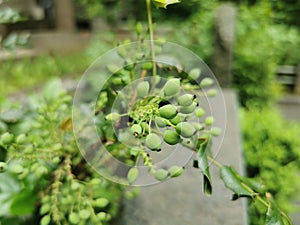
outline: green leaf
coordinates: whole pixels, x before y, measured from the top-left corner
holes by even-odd
[[[242,185],[243,181],[238,177],[240,176],[232,167],[228,166],[222,166],[220,170],[220,175],[226,187],[228,188],[235,193],[234,198],[235,199],[237,199],[239,197],[253,197],[256,193],[252,191],[249,190]]]
[[[209,166],[207,154],[207,148],[209,141],[207,140],[206,139],[203,143],[200,139],[198,142],[199,147],[197,148],[199,149],[197,153],[198,166],[201,171],[203,174],[203,189],[205,194],[210,195],[212,194],[212,182],[209,169]]]
[[[27,215],[34,212],[35,208],[35,204],[37,199],[37,197],[33,191],[29,191],[28,189],[23,189],[22,191],[15,196],[10,207],[10,211],[12,215],[20,216],[25,215]]]
[[[290,218],[280,211],[277,205],[273,200],[271,195],[267,193],[266,195],[268,199],[269,203],[268,209],[266,215],[266,225],[286,225],[284,224],[292,225]]]
[[[154,5],[158,8],[167,8],[168,5],[173,4],[180,3],[180,1],[178,0],[153,0]]]

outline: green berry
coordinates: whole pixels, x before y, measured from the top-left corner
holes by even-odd
[[[195,97],[194,95],[190,94],[186,94],[182,95],[183,96],[178,97],[178,104],[182,106],[188,106],[192,104]]]
[[[211,89],[207,91],[207,95],[210,97],[215,97],[218,93],[217,89]]]
[[[132,167],[129,171],[127,175],[127,179],[130,184],[134,183],[138,177],[139,173],[138,169],[136,167]]]
[[[21,134],[17,136],[16,141],[17,144],[24,144],[26,141],[26,135],[25,134]]]
[[[86,220],[90,217],[91,213],[89,210],[83,209],[79,211],[79,215],[80,219],[85,220]]]
[[[146,137],[145,143],[148,148],[152,150],[159,150],[161,147],[162,142],[160,138],[157,134],[151,133]]]
[[[5,172],[7,168],[7,163],[3,162],[0,162],[0,173]]]
[[[142,128],[139,124],[135,124],[133,125],[132,125],[130,129],[133,135],[137,136],[141,134],[142,132]]]
[[[165,85],[163,89],[164,91],[165,96],[173,96],[177,95],[180,91],[180,80],[176,78],[174,78],[169,80],[168,80]]]
[[[155,117],[155,122],[157,126],[162,128],[167,126],[166,119],[165,119],[161,117]]]
[[[182,122],[176,125],[176,132],[183,137],[188,138],[194,135],[196,131],[196,130],[192,124],[188,122]]]
[[[49,225],[51,221],[51,219],[50,215],[47,215],[43,216],[40,222],[40,225]]]
[[[204,109],[199,107],[199,108],[196,109],[195,113],[198,118],[201,118],[205,113]]]
[[[147,70],[151,70],[153,67],[153,63],[151,62],[146,62],[142,64],[142,69]]]
[[[177,125],[179,123],[183,121],[181,120],[183,120],[181,115],[179,114],[177,114],[174,118],[170,119],[170,121],[173,125]]]
[[[135,30],[138,36],[140,36],[143,31],[143,27],[141,23],[139,22],[138,22],[135,27]]]
[[[118,72],[120,69],[118,66],[114,65],[108,65],[107,68],[110,72],[114,74]]]
[[[207,77],[203,79],[200,84],[200,87],[208,87],[214,84],[214,80],[210,78]]]
[[[109,114],[105,117],[107,120],[113,121],[116,121],[120,119],[121,115],[117,113],[111,113]]]
[[[193,69],[188,73],[190,74],[188,74],[191,79],[196,80],[200,77],[201,73],[201,70],[199,68],[195,68]]]
[[[222,130],[221,129],[217,127],[213,127],[213,129],[212,127],[210,133],[214,136],[219,136],[221,134]]]
[[[6,132],[8,128],[7,124],[3,122],[0,120],[0,133]]]
[[[104,212],[100,212],[96,215],[99,220],[102,221],[106,220],[107,215],[108,214]]]
[[[164,132],[163,139],[166,143],[170,145],[174,145],[178,143],[179,143],[180,139],[180,137],[176,131],[171,130],[167,130]]]
[[[80,187],[80,183],[75,181],[73,181],[71,185],[71,190],[75,191],[79,189]]]
[[[40,209],[40,214],[42,215],[47,213],[50,212],[51,206],[50,204],[43,204]]]
[[[21,174],[24,170],[23,166],[19,164],[15,164],[17,165],[12,166],[11,171],[12,172],[16,174]]]
[[[0,140],[2,143],[3,144],[10,144],[13,140],[13,136],[14,138],[13,134],[12,134],[8,132],[7,132],[3,134],[2,135]]]
[[[180,113],[185,114],[189,114],[194,112],[198,104],[196,102],[192,102],[192,104],[188,106],[180,106],[179,109]]]
[[[154,176],[157,180],[162,181],[166,180],[169,174],[169,172],[167,170],[163,169],[158,169],[158,170],[154,172]]]
[[[205,125],[207,126],[211,126],[214,122],[214,118],[211,116],[210,116],[206,118],[205,121]]]
[[[143,98],[148,95],[150,86],[149,87],[149,82],[147,81],[142,81],[142,82],[138,84],[137,89],[138,96],[141,98]]]
[[[93,205],[97,207],[104,208],[109,204],[109,200],[105,198],[100,198],[96,199],[96,200]]]
[[[203,125],[201,123],[197,122],[193,122],[192,124],[196,130],[200,131],[204,129]]]
[[[176,177],[180,176],[183,172],[184,171],[183,167],[177,166],[173,166],[171,167],[170,167],[168,171],[170,175],[170,177]]]
[[[164,118],[169,119],[170,119],[176,116],[177,112],[176,107],[170,104],[166,104],[168,105],[165,105],[159,108],[159,115]]]
[[[80,221],[79,215],[77,213],[71,212],[69,215],[68,219],[71,224],[78,224]]]

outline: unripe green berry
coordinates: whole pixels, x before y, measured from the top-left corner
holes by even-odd
[[[211,116],[210,116],[206,118],[205,121],[205,125],[207,126],[211,126],[214,122],[214,118]]]
[[[13,140],[13,136],[14,138],[13,134],[12,134],[8,132],[7,132],[1,135],[1,137],[0,142],[1,140],[2,144],[10,144]]]
[[[107,68],[110,72],[114,74],[118,72],[120,69],[118,66],[111,64],[112,65],[107,65]]]
[[[143,81],[137,85],[137,93],[140,98],[143,98],[148,95],[150,86],[149,87],[149,82],[147,81]]]
[[[68,219],[71,224],[78,224],[80,221],[79,215],[77,213],[71,212],[69,215]]]
[[[199,107],[199,108],[196,109],[195,113],[198,118],[201,118],[205,113],[204,109]]]
[[[151,133],[146,137],[145,143],[148,148],[152,150],[159,150],[161,147],[162,142],[160,138],[157,134]]]
[[[86,220],[90,217],[91,213],[89,210],[83,209],[79,211],[79,215],[80,219],[85,220]]]
[[[219,136],[221,134],[222,130],[221,129],[217,127],[213,127],[213,129],[212,127],[210,133],[214,136]]]
[[[168,171],[170,175],[170,177],[176,177],[180,176],[183,172],[184,171],[183,167],[177,166],[173,166],[171,167],[170,167]]]
[[[8,128],[8,126],[6,125],[7,124],[1,121],[0,122],[0,133],[6,132]]]
[[[25,134],[21,134],[17,136],[16,141],[17,144],[24,144],[26,141],[26,135]]]
[[[194,135],[196,131],[196,130],[192,124],[188,122],[182,122],[176,125],[176,132],[183,137],[189,138],[190,137]]]
[[[49,225],[51,221],[51,219],[50,215],[47,215],[43,216],[40,222],[40,225]]]
[[[97,214],[97,218],[101,220],[99,221],[103,221],[106,220],[107,215],[108,214],[104,212],[100,212]]]
[[[135,124],[133,125],[132,125],[130,129],[133,135],[137,136],[141,134],[142,132],[142,128],[139,124]]]
[[[180,113],[185,114],[189,114],[194,112],[198,104],[196,102],[192,102],[192,104],[188,106],[180,106],[179,109]]]
[[[180,80],[176,78],[175,78],[168,80],[163,88],[165,96],[174,96],[178,94],[179,94],[180,90]]]
[[[166,104],[168,105],[165,105],[159,108],[159,115],[164,118],[169,119],[170,119],[176,116],[177,112],[176,107],[170,104]]]
[[[121,115],[117,113],[111,113],[109,114],[105,117],[107,120],[113,121],[116,121],[120,119]]]
[[[217,89],[211,89],[207,91],[207,95],[210,97],[215,97],[218,93]]]
[[[190,74],[188,74],[191,79],[196,80],[200,77],[201,73],[201,70],[199,68],[195,68],[193,69],[188,73]]]
[[[127,179],[129,183],[130,184],[134,183],[138,177],[139,173],[138,169],[136,167],[132,167],[129,171],[127,175]]]
[[[181,106],[188,106],[192,104],[195,97],[194,95],[190,94],[185,94],[179,97],[178,98],[178,104]]]
[[[0,173],[5,172],[7,168],[7,163],[3,162],[0,162]]]
[[[200,83],[200,87],[208,87],[214,84],[214,80],[210,78],[207,77],[203,79]]]
[[[157,180],[162,181],[166,180],[167,179],[169,174],[167,170],[163,169],[158,169],[158,170],[154,172],[154,176]]]
[[[30,154],[33,153],[34,149],[32,145],[30,145],[26,146],[26,148],[24,149],[24,153],[26,154]]]
[[[140,36],[143,31],[143,27],[141,23],[142,22],[138,22],[135,27],[135,30],[138,36]]]
[[[162,128],[167,126],[167,124],[164,118],[156,116],[155,118],[155,122],[157,126]]]
[[[151,62],[146,62],[142,64],[142,69],[147,70],[151,70],[153,67],[153,63]]]
[[[93,204],[93,206],[100,207],[100,208],[104,208],[109,204],[109,200],[105,198],[100,198],[96,199],[96,200]]]
[[[24,170],[23,166],[19,164],[17,164],[11,167],[11,172],[12,172],[16,174],[21,174]]]
[[[170,119],[170,121],[173,125],[177,125],[179,123],[183,121],[183,119],[181,115],[179,114],[177,114],[174,118]]]
[[[204,129],[204,127],[201,123],[197,122],[193,122],[192,124],[196,130],[200,131]]]
[[[42,215],[47,213],[50,212],[51,206],[50,204],[43,204],[40,209],[40,214]]]
[[[180,139],[180,137],[176,131],[171,130],[167,130],[164,132],[163,139],[167,144],[174,145],[178,143],[179,143]]]

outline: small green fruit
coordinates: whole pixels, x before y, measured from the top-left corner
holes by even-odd
[[[200,131],[204,129],[204,127],[201,123],[197,122],[193,122],[192,124],[196,130]]]
[[[23,166],[19,164],[15,164],[17,165],[12,166],[11,171],[12,172],[16,174],[21,174],[24,170]]]
[[[170,121],[173,125],[177,125],[178,123],[182,122],[183,119],[181,115],[179,114],[177,114],[174,118],[170,119]]]
[[[107,68],[110,72],[114,74],[118,72],[120,69],[118,66],[111,64],[112,65],[107,65]]]
[[[24,144],[26,141],[26,135],[25,134],[21,134],[17,136],[16,141],[17,144]]]
[[[142,128],[139,124],[135,124],[133,125],[132,125],[130,129],[133,135],[137,136],[141,134],[142,132]]]
[[[155,117],[155,122],[158,127],[162,128],[167,126],[166,119],[165,119],[161,117]]]
[[[190,94],[186,94],[182,95],[183,96],[178,97],[178,104],[182,106],[188,106],[192,104],[195,97],[194,95]]]
[[[3,162],[0,162],[0,173],[5,172],[7,168],[7,163]]]
[[[80,221],[79,215],[76,213],[72,212],[70,213],[68,218],[70,223],[73,224],[78,224]]]
[[[190,74],[188,74],[191,79],[196,80],[200,77],[201,73],[201,70],[199,68],[195,68],[193,69],[188,73]]]
[[[3,144],[10,144],[13,140],[13,136],[14,138],[13,134],[12,134],[8,132],[7,132],[3,134],[2,135],[0,140],[2,143]]]
[[[40,214],[42,215],[47,213],[50,212],[51,208],[51,205],[49,204],[43,204],[40,209]]]
[[[172,130],[167,130],[164,132],[163,139],[166,143],[167,143],[171,145],[175,145],[175,144],[179,143],[180,139],[180,137],[177,132],[176,132]]]
[[[174,96],[178,94],[179,94],[180,90],[180,80],[176,78],[175,78],[168,80],[163,88],[165,96]]]
[[[168,105],[165,105],[159,108],[159,115],[164,118],[169,119],[170,119],[176,116],[177,112],[176,107],[170,104],[166,104]]]
[[[211,126],[214,122],[214,118],[211,116],[210,116],[206,118],[205,121],[205,125],[207,126]]]
[[[83,209],[79,211],[79,215],[80,219],[85,220],[86,220],[90,217],[91,213],[91,212],[85,209]]]
[[[106,220],[107,216],[107,213],[103,212],[100,212],[96,215],[99,220],[102,221]]]
[[[154,176],[157,180],[162,181],[166,180],[168,178],[169,172],[167,170],[163,169],[157,169],[159,170],[155,171]]]
[[[189,114],[194,112],[198,104],[196,102],[192,102],[192,104],[188,106],[180,106],[179,109],[180,113],[185,114]]]
[[[217,127],[213,127],[213,129],[212,127],[210,133],[214,136],[219,136],[221,134],[222,130],[221,129]]]
[[[207,77],[203,79],[200,84],[200,87],[208,87],[214,84],[214,80],[210,78]]]
[[[196,131],[196,130],[192,124],[188,122],[182,122],[176,125],[176,132],[183,137],[188,138],[194,135]]]
[[[49,225],[51,221],[51,219],[50,215],[47,215],[43,216],[40,222],[41,225]]]
[[[183,167],[177,166],[173,166],[171,167],[170,167],[168,171],[170,175],[170,177],[176,177],[180,176],[183,172],[184,171]]]
[[[113,121],[116,121],[120,119],[121,115],[117,113],[111,113],[109,114],[105,117],[107,120]]]
[[[98,198],[94,203],[93,205],[97,207],[104,208],[109,204],[109,200],[105,198]]]
[[[153,63],[151,62],[146,62],[142,64],[142,69],[147,70],[151,70],[153,67]]]
[[[160,138],[157,134],[151,133],[146,137],[145,143],[148,148],[152,150],[159,150],[161,147],[162,142]]]
[[[195,113],[198,118],[201,118],[205,113],[204,109],[199,107],[199,108],[196,109]]]
[[[143,98],[148,95],[150,86],[149,87],[149,82],[147,81],[142,81],[142,82],[138,84],[137,89],[138,96],[141,98]]]
[[[143,27],[141,23],[139,22],[138,22],[135,27],[135,30],[138,36],[140,36],[143,31]]]
[[[129,171],[127,175],[127,177],[129,184],[131,184],[135,182],[138,177],[139,173],[138,169],[136,167],[132,167]]]
[[[217,89],[211,89],[207,91],[207,95],[210,97],[214,97],[217,96],[218,92]]]

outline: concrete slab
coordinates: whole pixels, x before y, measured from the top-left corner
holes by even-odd
[[[211,169],[214,187],[213,195],[210,197],[204,195],[202,191],[202,174],[196,169],[191,166],[192,162],[190,162],[187,167],[184,174],[180,177],[172,179],[157,185],[142,187],[139,195],[136,199],[129,201],[124,199],[123,208],[119,219],[115,225],[197,225],[240,225],[247,224],[246,207],[246,201],[242,200],[235,201],[231,201],[232,192],[226,189],[220,179],[218,170],[213,165]],[[229,90],[224,90],[224,95],[227,108],[227,130],[221,150],[218,156],[218,160],[223,163],[231,165],[243,173],[243,163],[241,151],[241,146],[236,94]]]

